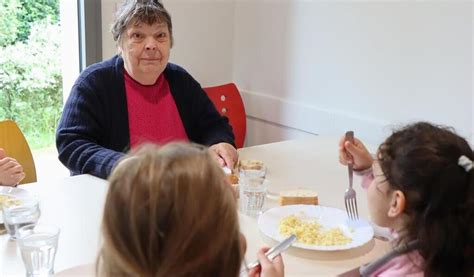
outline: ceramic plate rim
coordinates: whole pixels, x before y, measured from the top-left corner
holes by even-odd
[[[348,220],[346,212],[340,209],[332,207],[319,205],[287,205],[285,206],[279,206],[268,209],[259,217],[257,224],[258,224],[258,228],[262,234],[274,240],[279,241],[283,240],[285,237],[278,233],[278,226],[265,227],[265,225],[276,219],[268,219],[270,215],[279,217],[278,222],[283,217],[301,211],[309,213],[313,213],[317,210],[323,210],[319,213],[327,213],[327,211],[338,214],[339,220],[345,217],[345,222],[340,223],[346,225],[355,230],[355,236],[357,236],[357,240],[353,240],[351,243],[343,245],[330,246],[310,245],[297,242],[292,245],[292,247],[300,248],[309,250],[328,251],[346,250],[359,247],[369,242],[374,237],[374,231],[371,225],[366,220],[362,219],[355,221]],[[269,228],[273,230],[269,232]]]

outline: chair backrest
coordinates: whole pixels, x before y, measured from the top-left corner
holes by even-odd
[[[233,130],[235,138],[235,143],[237,148],[242,148],[244,144],[246,133],[246,115],[244,105],[240,94],[235,84],[230,83],[223,85],[203,88],[221,115],[226,116],[229,120],[229,122]]]
[[[22,166],[26,176],[20,183],[21,184],[36,182],[37,179],[35,166],[31,151],[27,142],[23,134],[15,122],[11,120],[0,121],[0,148],[3,148],[8,156],[16,159]]]

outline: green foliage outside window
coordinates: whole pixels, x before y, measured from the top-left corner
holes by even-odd
[[[62,84],[60,60],[60,29],[58,20],[59,12],[59,4],[57,0],[0,0],[0,120],[7,119],[12,119],[16,121],[24,133],[31,147],[35,149],[51,145],[54,141],[54,134],[60,114],[62,103]]]
[[[0,47],[4,47],[13,43],[17,40],[18,27],[20,23],[17,18],[17,12],[16,12],[19,8],[19,1],[15,0],[0,0]]]
[[[21,41],[25,41],[28,39],[30,32],[30,24],[33,22],[37,22],[47,18],[54,24],[59,22],[59,0],[19,0],[21,7],[17,13],[17,18],[19,23],[18,34],[18,39]]]

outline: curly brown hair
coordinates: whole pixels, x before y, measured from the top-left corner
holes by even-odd
[[[406,195],[406,213],[408,220],[400,241],[408,241],[418,239],[421,245],[419,250],[425,261],[425,276],[464,276],[473,274],[474,216],[474,174],[473,170],[468,171],[458,164],[458,159],[463,155],[474,161],[473,152],[467,141],[455,133],[453,129],[424,122],[419,122],[404,127],[395,132],[382,143],[377,154],[381,168],[392,190],[400,190]]]
[[[105,204],[102,225],[103,242],[97,264],[98,275],[113,276],[238,276],[243,254],[240,246],[238,217],[235,199],[230,186],[226,185],[224,172],[212,158],[205,147],[181,143],[174,143],[161,147],[146,145],[122,160],[114,170],[109,179],[110,184]]]

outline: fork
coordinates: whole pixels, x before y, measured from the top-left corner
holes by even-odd
[[[292,234],[287,238],[279,243],[268,250],[265,254],[269,260],[272,260],[277,256],[283,252],[293,244],[296,240],[296,235]],[[246,263],[244,264],[245,268],[242,269],[241,272],[242,273],[246,271],[247,273],[253,268],[259,265],[261,263],[257,260],[247,265]]]
[[[351,220],[357,220],[358,218],[358,213],[356,197],[356,193],[354,189],[353,188],[353,164],[349,162],[348,167],[349,185],[348,189],[346,189],[344,196],[346,212],[347,212],[348,216]],[[354,143],[354,132],[352,131],[347,131],[345,134],[345,140]]]

